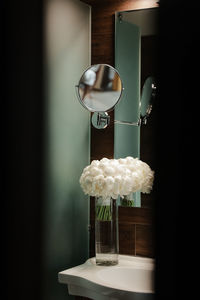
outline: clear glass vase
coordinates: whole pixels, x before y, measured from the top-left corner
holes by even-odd
[[[96,261],[96,265],[114,265],[118,264],[118,211],[117,204],[116,200],[109,197],[105,198],[101,197],[95,197],[95,239]]]

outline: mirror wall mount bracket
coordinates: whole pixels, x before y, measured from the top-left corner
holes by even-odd
[[[110,123],[110,117],[107,112],[94,112],[91,119],[92,124],[95,128],[99,129],[103,129],[107,128],[107,127]],[[114,121],[115,124],[125,125],[136,126],[146,125],[147,121],[147,118],[143,117],[145,118],[141,118],[136,122],[123,121],[115,120]]]
[[[110,117],[107,112],[94,112],[91,119],[92,124],[95,128],[100,129],[104,129],[109,125],[110,121]]]

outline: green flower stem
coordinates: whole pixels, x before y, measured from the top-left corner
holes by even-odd
[[[101,221],[111,221],[112,217],[111,216],[111,207],[108,205],[97,205],[96,208],[96,220]]]

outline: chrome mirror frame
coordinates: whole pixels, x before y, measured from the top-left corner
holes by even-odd
[[[121,90],[120,95],[117,99],[117,100],[113,106],[108,108],[106,111],[97,111],[85,105],[81,98],[81,96],[79,92],[80,83],[81,79],[79,80],[79,84],[75,86],[76,90],[77,97],[81,105],[86,109],[92,113],[93,113],[92,116],[91,121],[93,126],[98,129],[103,129],[107,128],[110,123],[110,117],[108,113],[110,111],[112,111],[119,102],[121,99],[122,93],[124,89],[119,73],[116,69],[111,66],[107,64],[96,64],[98,65],[93,65],[86,69],[83,74],[92,67],[95,66],[100,65],[107,66],[113,69],[118,75],[120,79],[121,83]],[[145,125],[147,124],[147,120],[152,110],[152,103],[156,96],[157,90],[157,88],[154,77],[148,77],[145,82],[143,88],[144,89],[146,81],[150,78],[152,78],[153,83],[152,81],[151,88],[151,92],[149,102],[149,104],[144,115],[142,115],[140,110],[140,117],[137,122],[133,122],[125,121],[114,120],[114,123],[124,125],[138,126]],[[141,95],[140,103],[140,107],[141,109],[141,105],[142,97]]]
[[[110,107],[105,111],[98,111],[86,105],[85,106],[84,100],[83,102],[81,98],[80,91],[79,93],[81,78],[79,81],[78,85],[75,86],[76,90],[77,97],[81,105],[89,111],[93,113],[92,116],[91,121],[93,126],[98,129],[106,129],[110,122],[110,117],[108,114],[108,112],[112,111],[119,102],[120,102],[123,90],[124,90],[123,85],[119,72],[113,67],[107,64],[97,64],[91,66],[86,69],[81,77],[82,78],[85,73],[91,68],[99,65],[111,68],[118,76],[120,80],[120,84],[121,88],[120,94],[117,98],[116,96],[116,100],[112,106]]]

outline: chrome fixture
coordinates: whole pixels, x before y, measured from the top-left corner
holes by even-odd
[[[94,127],[98,129],[105,129],[109,125],[110,121],[110,117],[108,112],[114,109],[114,108],[119,102],[121,98],[123,90],[124,90],[121,78],[117,70],[111,66],[107,64],[97,64],[89,67],[82,75],[76,88],[77,96],[81,105],[89,111],[93,113],[91,121]],[[156,93],[156,86],[155,81],[153,77],[148,77],[145,82],[142,90],[142,94],[140,102],[140,119],[136,122],[122,121],[114,120],[114,123],[119,124],[136,126],[140,126],[147,123],[147,119],[151,113],[152,107],[152,102],[155,97]]]

